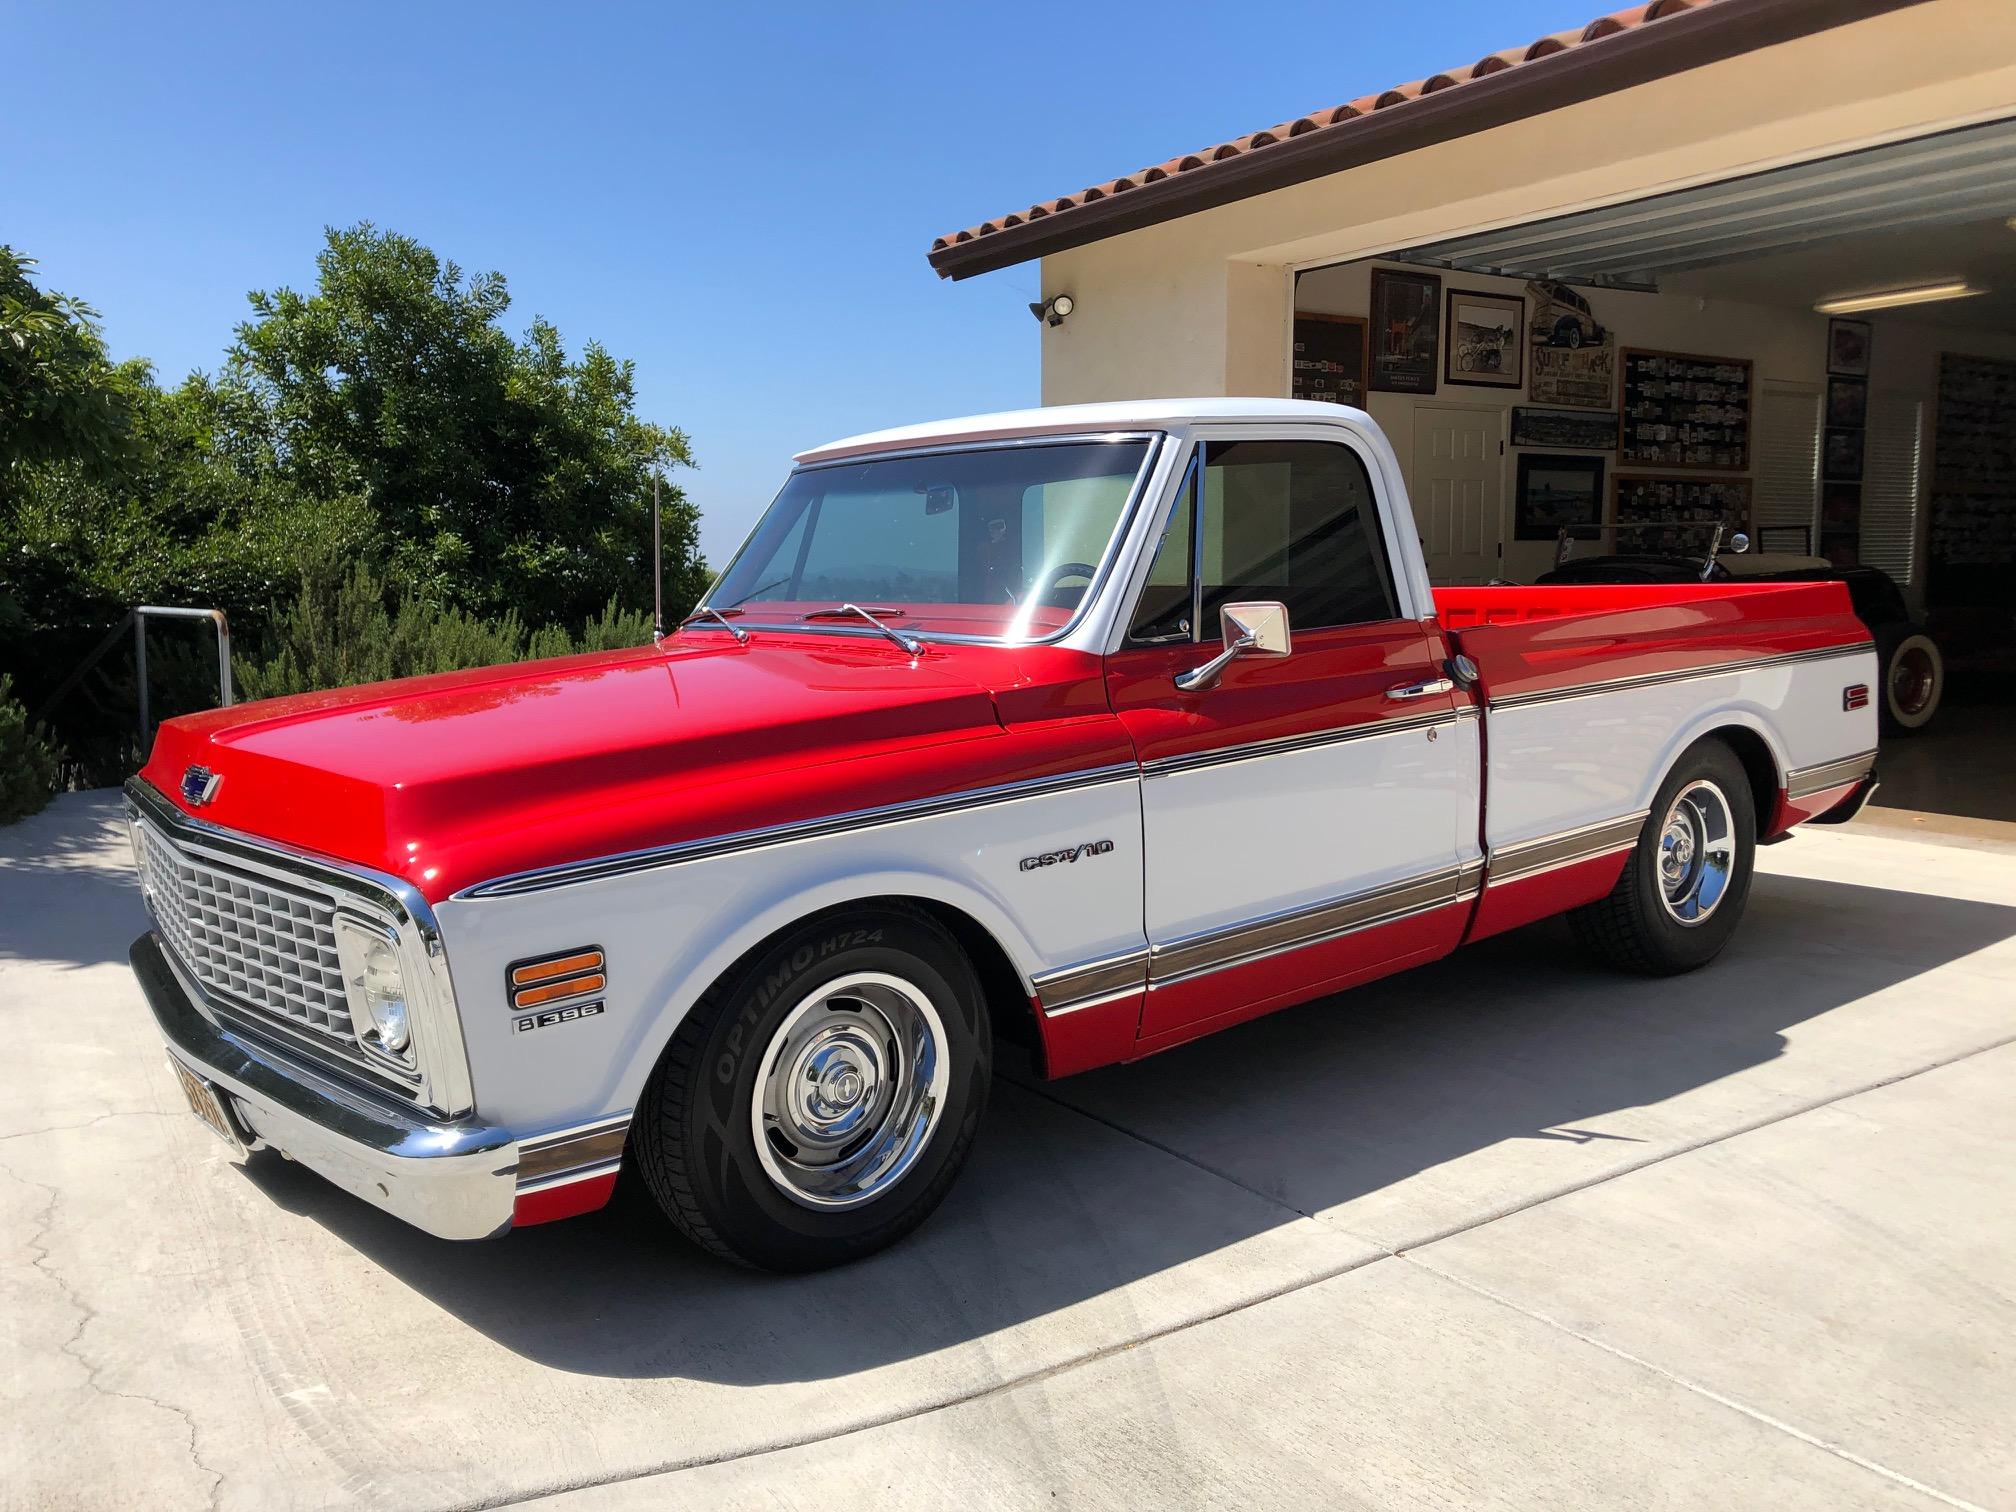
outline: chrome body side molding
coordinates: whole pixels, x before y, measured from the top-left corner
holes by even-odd
[[[512,896],[682,864],[722,855],[846,833],[851,831],[1114,782],[1138,780],[1139,768],[1129,762],[815,818],[533,869],[484,881],[454,894],[459,899]]]
[[[1870,654],[1874,652],[1874,641],[1864,642],[1809,651],[1786,653],[1719,664],[1617,678],[1495,697],[1489,699],[1489,707],[1493,710],[1611,693],[1630,689],[1727,675],[1764,668]]]
[[[1160,758],[1143,763],[1141,771],[1146,779],[1227,763],[1245,761],[1332,745],[1344,742],[1456,724],[1461,717],[1474,717],[1474,709],[1439,710],[1408,717],[1368,720],[1354,725],[1221,747],[1198,752]]]

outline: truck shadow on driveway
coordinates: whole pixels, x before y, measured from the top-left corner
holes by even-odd
[[[1805,879],[1760,875],[1738,943],[1707,971],[1657,982],[1618,976],[1584,960],[1558,921],[1488,942],[1432,967],[1273,1016],[1138,1064],[1044,1086],[1003,1071],[975,1157],[945,1205],[919,1233],[884,1255],[822,1276],[779,1278],[740,1272],[698,1253],[638,1201],[480,1246],[435,1242],[282,1162],[256,1162],[247,1172],[277,1203],[310,1216],[459,1320],[526,1358],[558,1370],[614,1378],[683,1377],[738,1384],[829,1379],[982,1340],[1004,1375],[1025,1367],[1031,1351],[989,1338],[1096,1300],[1100,1348],[1163,1326],[1155,1318],[1231,1305],[1351,1264],[1355,1236],[1398,1249],[1771,1116],[1940,1059],[1989,1035],[1967,1019],[1966,991],[1869,1003],[1869,996],[2016,936],[2016,908]],[[1789,1056],[1787,1031],[1834,1012],[1841,1018]],[[1770,1078],[1728,1079],[1783,1056]]]

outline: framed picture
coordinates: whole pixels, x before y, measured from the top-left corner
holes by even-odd
[[[1363,408],[1366,394],[1366,318],[1299,311],[1294,314],[1291,397],[1336,403]]]
[[[1828,320],[1828,373],[1847,376],[1864,377],[1869,375],[1872,328],[1869,322],[1836,317]]]
[[[1825,431],[1822,474],[1823,479],[1857,481],[1861,478],[1863,455],[1863,431],[1859,428],[1830,428]]]
[[[1440,339],[1441,280],[1437,275],[1375,267],[1371,275],[1370,302],[1371,369],[1369,386],[1372,391],[1430,394],[1436,392],[1436,365]]]
[[[1518,459],[1515,511],[1515,538],[1523,541],[1555,541],[1562,530],[1598,526],[1602,521],[1604,458],[1596,457],[1524,453]]]
[[[1861,378],[1833,376],[1828,379],[1826,425],[1833,427],[1860,427],[1865,424],[1867,381]]]
[[[1572,406],[1611,411],[1615,403],[1616,352],[1606,331],[1603,344],[1576,348],[1555,346],[1536,339],[1528,342],[1530,372],[1528,394],[1534,404],[1544,406]]]
[[[1524,372],[1526,303],[1523,297],[1451,288],[1447,297],[1448,339],[1444,347],[1444,380],[1451,384],[1477,385],[1516,389],[1524,386]]]
[[[1589,449],[1609,451],[1618,448],[1619,414],[1616,410],[1598,411],[1513,406],[1510,439],[1512,445]]]

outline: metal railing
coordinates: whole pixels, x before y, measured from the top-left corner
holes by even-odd
[[[229,707],[236,701],[230,662],[230,634],[227,618],[222,610],[167,606],[140,606],[127,612],[42,702],[31,717],[31,722],[41,723],[55,706],[73,691],[118,643],[130,625],[133,632],[137,693],[137,731],[143,760],[150,742],[150,714],[145,627],[146,617],[211,620],[215,628],[218,646],[220,706]]]
[[[230,636],[227,618],[222,610],[142,605],[131,611],[134,635],[138,714],[138,732],[143,755],[149,746],[149,698],[146,639],[146,621],[148,617],[191,619],[208,619],[213,622],[217,638],[221,707],[229,707],[235,702],[230,659]]]

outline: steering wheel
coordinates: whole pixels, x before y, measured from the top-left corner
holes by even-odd
[[[1063,585],[1064,580],[1073,577],[1084,577],[1089,585],[1097,571],[1095,565],[1079,562],[1065,562],[1052,571],[1037,597],[1039,602],[1045,600]]]

